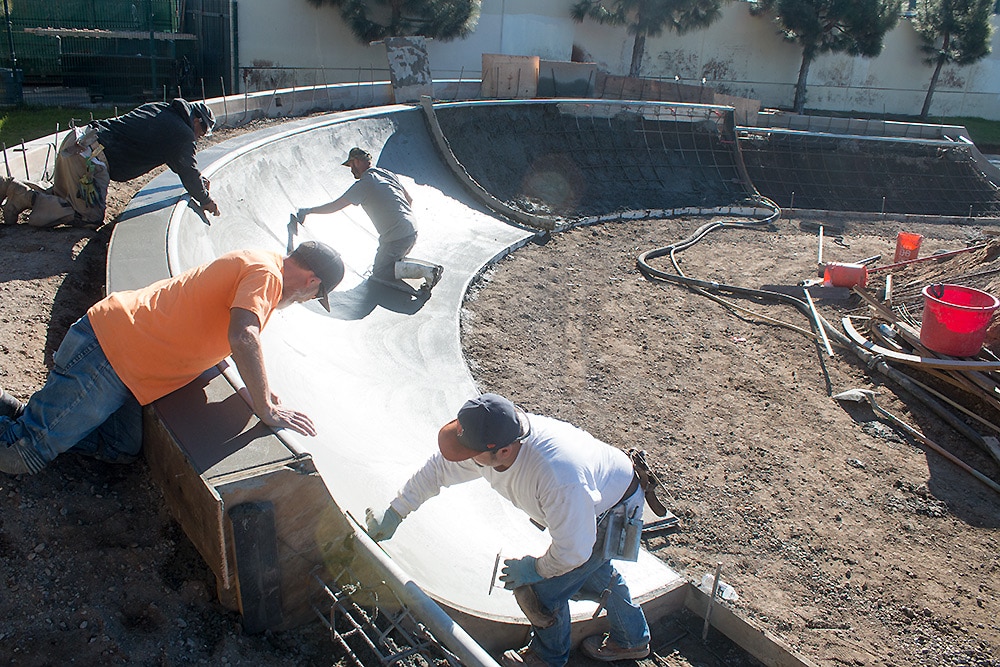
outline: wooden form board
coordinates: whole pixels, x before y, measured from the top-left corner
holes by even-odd
[[[495,99],[530,99],[536,97],[538,83],[540,60],[539,56],[515,56],[492,54],[482,54],[482,76],[481,97]]]
[[[717,93],[710,85],[691,85],[667,78],[659,79],[610,75],[598,71],[594,88],[594,96],[605,99],[642,100],[730,106],[736,110],[736,122],[741,125],[755,125],[761,106],[760,100]]]
[[[587,98],[593,95],[598,69],[596,63],[585,63],[541,60],[539,64],[538,84],[536,93],[537,97],[566,98]]]
[[[315,617],[309,600],[318,587],[312,573],[322,575],[335,570],[344,559],[343,543],[354,532],[332,499],[310,456],[296,456],[281,444],[270,430],[262,427],[239,397],[235,403],[222,394],[233,391],[223,377],[203,378],[180,390],[174,398],[186,407],[185,420],[163,419],[174,407],[170,401],[158,401],[144,410],[144,449],[153,479],[161,489],[170,511],[216,576],[218,597],[223,606],[241,613],[260,607],[261,600],[248,600],[240,585],[240,567],[230,510],[250,503],[267,504],[273,514],[275,545],[279,585],[280,611],[269,614],[270,630],[293,628]],[[224,429],[216,421],[224,413],[236,424]],[[246,414],[233,419],[234,414],[243,410]]]
[[[318,589],[313,572],[325,580],[345,558],[344,541],[354,532],[330,496],[322,480],[313,468],[311,458],[294,464],[259,470],[258,474],[225,480],[205,480],[217,490],[225,507],[230,509],[264,500],[273,505],[281,603],[281,621],[268,629],[286,629],[295,627],[314,617],[310,602]],[[241,586],[240,565],[234,557],[237,552],[230,513],[227,509],[223,526],[226,543],[226,557],[229,561],[241,613],[246,611],[248,604]]]
[[[658,79],[612,75],[602,72],[598,72],[594,93],[597,98],[605,99],[664,101],[699,104],[714,104],[714,90],[708,86],[698,86],[686,84],[670,79]]]
[[[710,625],[742,648],[759,661],[769,667],[817,667],[814,663],[795,654],[790,647],[777,637],[742,618],[723,604],[718,602],[711,607]],[[699,616],[705,618],[711,597],[693,584],[689,584],[687,588],[686,607]]]

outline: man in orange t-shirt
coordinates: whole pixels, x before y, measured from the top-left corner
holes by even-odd
[[[316,435],[315,427],[307,415],[282,406],[277,396],[269,390],[259,335],[275,309],[317,298],[329,311],[328,294],[344,277],[344,264],[336,251],[322,243],[307,240],[286,257],[270,251],[244,250],[228,253],[207,264],[138,290],[113,293],[98,303],[71,327],[55,355],[53,368],[44,387],[24,405],[0,389],[0,470],[9,474],[34,474],[61,453],[71,449],[107,461],[122,462],[133,460],[141,447],[141,407],[183,386],[214,365],[231,355],[252,399],[255,414],[268,426],[290,428],[304,435]]]

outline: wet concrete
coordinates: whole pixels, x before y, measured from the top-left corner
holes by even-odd
[[[109,290],[129,289],[187,269],[234,249],[253,246],[282,251],[306,239],[322,240],[341,251],[348,273],[330,299],[333,312],[327,313],[316,303],[276,312],[262,335],[270,385],[286,404],[310,414],[320,433],[313,439],[282,430],[279,435],[292,449],[310,453],[332,496],[350,514],[362,519],[366,507],[384,507],[411,473],[436,449],[436,432],[477,389],[463,358],[459,335],[460,310],[465,289],[485,264],[530,240],[534,232],[509,224],[475,202],[438,158],[419,109],[393,107],[303,120],[232,140],[198,156],[224,215],[205,219],[185,203],[175,203],[181,192],[171,173],[157,178],[138,195],[116,230],[109,254]],[[405,521],[394,538],[382,544],[393,560],[435,599],[479,618],[519,622],[523,619],[509,592],[489,586],[497,553],[507,557],[542,553],[549,538],[481,481],[444,490]],[[419,301],[364,280],[377,245],[376,232],[359,206],[327,216],[311,216],[304,230],[289,227],[289,214],[302,206],[313,206],[337,198],[353,181],[350,171],[340,164],[354,144],[371,151],[375,164],[397,172],[412,195],[420,236],[411,255],[446,265],[445,276],[428,301]],[[621,567],[636,596],[681,584],[680,577],[654,557],[645,553],[639,563]],[[593,611],[592,602],[574,607],[582,619]]]

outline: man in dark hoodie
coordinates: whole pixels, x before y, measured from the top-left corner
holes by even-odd
[[[108,185],[111,180],[121,182],[136,178],[164,164],[177,174],[186,190],[206,211],[219,216],[218,206],[209,193],[209,182],[200,173],[195,156],[197,139],[212,133],[215,122],[214,114],[205,102],[190,102],[179,98],[169,102],[146,103],[126,114],[113,119],[93,121],[86,127],[72,129],[62,142],[55,161],[53,184],[47,191],[36,185],[0,178],[0,192],[5,190],[4,223],[14,224],[22,211],[31,209],[27,224],[43,228],[64,224],[97,227],[104,222]]]

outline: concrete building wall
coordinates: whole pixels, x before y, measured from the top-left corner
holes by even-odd
[[[343,23],[337,9],[329,6],[318,8],[303,0],[275,3],[268,0],[239,0],[239,64],[250,89],[335,82],[388,79],[384,46],[360,44]],[[671,33],[647,40],[642,75],[698,85],[702,82],[722,93],[759,98],[765,107],[790,108],[801,59],[801,49],[780,39],[769,19],[751,16],[744,1],[725,6],[722,19],[710,28],[681,36]],[[535,55],[548,60],[570,60],[574,53],[615,75],[628,73],[633,39],[624,30],[591,22],[575,23],[568,15],[574,0],[484,0],[478,27],[469,38],[447,42],[431,41],[428,48],[434,78],[479,78],[483,53]],[[919,114],[933,69],[922,62],[916,32],[904,18],[887,37],[882,55],[873,59],[824,54],[813,63],[808,77],[807,108],[868,114]],[[933,116],[976,116],[1000,120],[1000,29],[994,37],[992,55],[966,67],[946,66],[942,72],[930,112]]]

